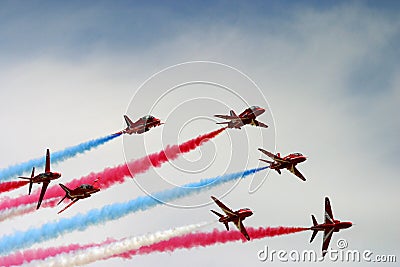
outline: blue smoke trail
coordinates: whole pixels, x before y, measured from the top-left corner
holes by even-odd
[[[202,180],[198,182],[191,183],[156,193],[151,196],[142,196],[124,203],[117,203],[105,206],[100,209],[94,209],[89,211],[85,214],[78,214],[70,218],[65,218],[44,224],[37,228],[31,228],[25,231],[18,231],[13,234],[5,236],[0,239],[0,254],[10,253],[13,250],[23,248],[31,245],[35,243],[45,241],[59,236],[65,233],[77,230],[82,231],[90,226],[112,220],[115,220],[134,212],[145,210],[163,203],[207,190],[224,183],[246,177],[250,175],[268,168],[268,166],[248,170],[236,173],[222,175],[217,177]]]
[[[76,155],[88,151],[113,139],[121,135],[121,133],[116,133],[107,136],[81,143],[77,145],[69,147],[63,150],[51,153],[51,163],[57,163],[63,161]],[[0,170],[0,182],[2,182],[10,180],[16,176],[21,175],[26,172],[30,172],[34,166],[37,169],[45,166],[45,157],[41,157],[22,163],[16,164]],[[45,154],[45,151],[42,152]]]

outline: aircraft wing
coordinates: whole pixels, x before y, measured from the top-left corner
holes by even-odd
[[[250,238],[246,230],[246,229],[243,224],[241,219],[240,219],[236,221],[235,224],[238,229],[245,237],[249,242]]]
[[[272,153],[261,148],[258,148],[259,152],[260,151],[269,157],[280,163],[289,163],[289,161],[284,160],[276,155],[275,155]]]
[[[236,216],[236,214],[229,208],[223,204],[223,203],[213,196],[210,197],[214,200],[214,201],[223,211],[226,215],[232,216]]]
[[[330,229],[325,229],[324,232],[322,248],[322,256],[324,257],[327,252],[331,238],[333,234],[334,229],[333,227]]]
[[[259,121],[255,120],[254,119],[254,124],[259,127],[268,128],[268,125],[265,124]]]
[[[333,222],[333,215],[331,207],[329,198],[327,197],[325,197],[325,223],[329,223],[332,224]]]
[[[306,179],[294,165],[293,165],[289,168],[287,169],[294,174],[301,179],[301,180],[306,181]]]
[[[50,153],[49,149],[47,149],[46,156],[45,172],[45,173],[49,173],[50,171]]]
[[[238,120],[233,121],[233,126],[232,124],[230,128],[234,128],[241,129],[241,127],[245,125],[243,123],[240,119]]]
[[[78,198],[75,199],[65,207],[56,214],[59,214],[64,211],[75,203],[80,199]]]
[[[42,187],[39,199],[37,206],[37,208],[38,210],[40,206],[46,191],[48,186],[50,182],[51,181],[43,181],[42,183]]]

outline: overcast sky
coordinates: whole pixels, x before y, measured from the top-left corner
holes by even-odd
[[[376,254],[399,254],[400,232],[398,165],[400,152],[399,136],[400,70],[398,60],[400,56],[400,5],[398,1],[223,1],[175,2],[149,1],[138,3],[127,1],[68,2],[36,1],[1,1],[0,6],[0,111],[1,139],[0,168],[44,155],[46,147],[56,151],[77,143],[112,133],[125,127],[122,115],[126,113],[134,120],[150,112],[166,122],[165,126],[153,129],[144,135],[124,136],[86,154],[53,166],[54,170],[62,173],[61,182],[65,183],[72,179],[143,156],[145,152],[156,152],[168,144],[174,144],[216,129],[212,115],[227,113],[232,107],[238,114],[249,105],[259,105],[269,109],[259,119],[271,126],[266,130],[248,126],[240,131],[231,129],[209,143],[174,162],[136,177],[137,183],[147,186],[160,177],[174,184],[181,184],[240,170],[260,166],[258,146],[283,153],[301,152],[310,158],[298,167],[308,179],[305,183],[286,171],[281,175],[271,171],[260,189],[253,194],[248,193],[250,179],[241,182],[222,200],[234,209],[251,207],[255,214],[244,222],[246,226],[311,226],[310,214],[315,214],[318,221],[323,221],[323,198],[329,195],[335,217],[356,223],[352,228],[334,234],[331,246],[340,238],[346,238],[350,249],[371,250]],[[89,266],[174,265],[178,266],[231,265],[259,266],[267,264],[258,262],[257,252],[266,245],[271,249],[313,249],[320,252],[322,233],[309,245],[310,231],[298,234],[253,241],[249,243],[236,243],[135,257],[131,260],[114,259],[94,263]],[[214,205],[185,209],[164,206],[130,215],[116,221],[65,235],[61,238],[39,244],[34,247],[55,246],[77,242],[88,243],[101,241],[109,237],[121,238],[216,219],[209,211]],[[104,191],[75,205],[60,217],[68,217],[108,203],[125,201],[143,194],[136,183],[130,181]],[[32,214],[1,223],[1,235],[58,219],[55,209],[41,209]],[[233,184],[178,202],[189,205],[207,202],[211,194],[222,195]],[[240,71],[219,64],[199,65],[188,64],[170,69],[141,85],[154,74],[170,66],[188,61],[212,61],[230,66]],[[168,92],[171,88],[185,82],[206,80],[210,83],[188,85]],[[8,196],[26,194],[28,188],[20,188]],[[253,178],[261,182],[267,172]],[[215,224],[205,230],[225,227]]]

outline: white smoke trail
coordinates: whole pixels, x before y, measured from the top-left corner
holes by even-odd
[[[186,234],[210,224],[210,222],[206,223],[202,223],[189,225],[167,230],[140,236],[138,237],[131,237],[103,245],[98,246],[76,251],[71,253],[62,253],[57,256],[48,258],[41,261],[32,262],[36,266],[44,267],[65,266],[79,266],[91,263],[99,260],[106,259],[113,256],[149,245],[178,236]]]
[[[36,208],[35,204],[27,204],[29,205],[25,205],[14,208],[11,208],[0,212],[0,222],[5,220],[10,219],[17,216],[20,216],[27,213],[31,210],[35,210]]]
[[[23,215],[36,210],[36,203],[31,203],[33,204],[20,205],[22,206],[15,207],[1,211],[0,212],[0,222],[19,216]],[[46,199],[48,200],[44,200],[42,206],[45,207],[56,201],[55,199]]]

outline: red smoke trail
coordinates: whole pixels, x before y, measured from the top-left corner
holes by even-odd
[[[156,252],[172,252],[177,249],[210,246],[217,244],[221,244],[238,241],[247,242],[239,231],[229,231],[215,229],[213,232],[205,233],[201,232],[191,233],[155,243],[147,246],[143,246],[138,249],[133,250],[117,255],[111,256],[114,257],[131,258],[132,256],[149,254]],[[28,263],[35,260],[46,260],[47,258],[56,256],[62,253],[73,253],[85,249],[95,247],[99,247],[117,242],[113,239],[107,239],[105,242],[89,244],[84,245],[74,244],[58,247],[54,247],[42,249],[32,249],[20,252],[16,252],[12,254],[0,257],[0,266],[9,266],[20,265],[24,263]],[[271,227],[263,228],[261,227],[257,229],[251,228],[246,228],[252,240],[253,239],[260,239],[266,237],[271,237],[299,232],[301,231],[308,230],[308,228],[292,227]]]
[[[17,189],[29,183],[28,181],[12,181],[8,182],[0,183],[0,193],[2,193],[7,192],[12,190]]]
[[[167,146],[166,149],[159,152],[148,155],[140,159],[136,160],[114,167],[105,169],[101,172],[97,173],[92,173],[84,177],[72,181],[66,184],[67,187],[74,188],[83,184],[92,184],[96,178],[100,177],[96,186],[105,189],[117,183],[121,183],[125,181],[126,177],[132,177],[138,174],[143,173],[152,167],[160,167],[162,163],[176,159],[181,154],[186,153],[198,147],[209,140],[215,137],[227,128],[221,128],[210,133],[198,136],[198,137],[185,142],[179,145]],[[12,199],[11,198],[5,199],[0,203],[0,212],[4,210],[17,207],[21,205],[36,203],[39,196],[39,190],[37,190],[30,195],[23,196]],[[64,196],[65,192],[57,185],[48,188],[45,195],[44,200],[54,198],[58,198]]]
[[[214,232],[205,233],[201,232],[197,233],[192,233],[162,241],[148,246],[144,246],[136,250],[133,250],[123,254],[118,255],[119,257],[130,258],[135,255],[140,255],[149,254],[155,252],[171,252],[177,249],[189,249],[195,247],[204,247],[231,242],[239,241],[246,242],[246,240],[239,231],[227,231],[214,229]],[[261,227],[257,229],[253,228],[246,228],[247,231],[251,239],[260,239],[266,237],[271,237],[295,233],[306,230],[309,228],[293,227],[284,227],[269,227],[265,228]]]

